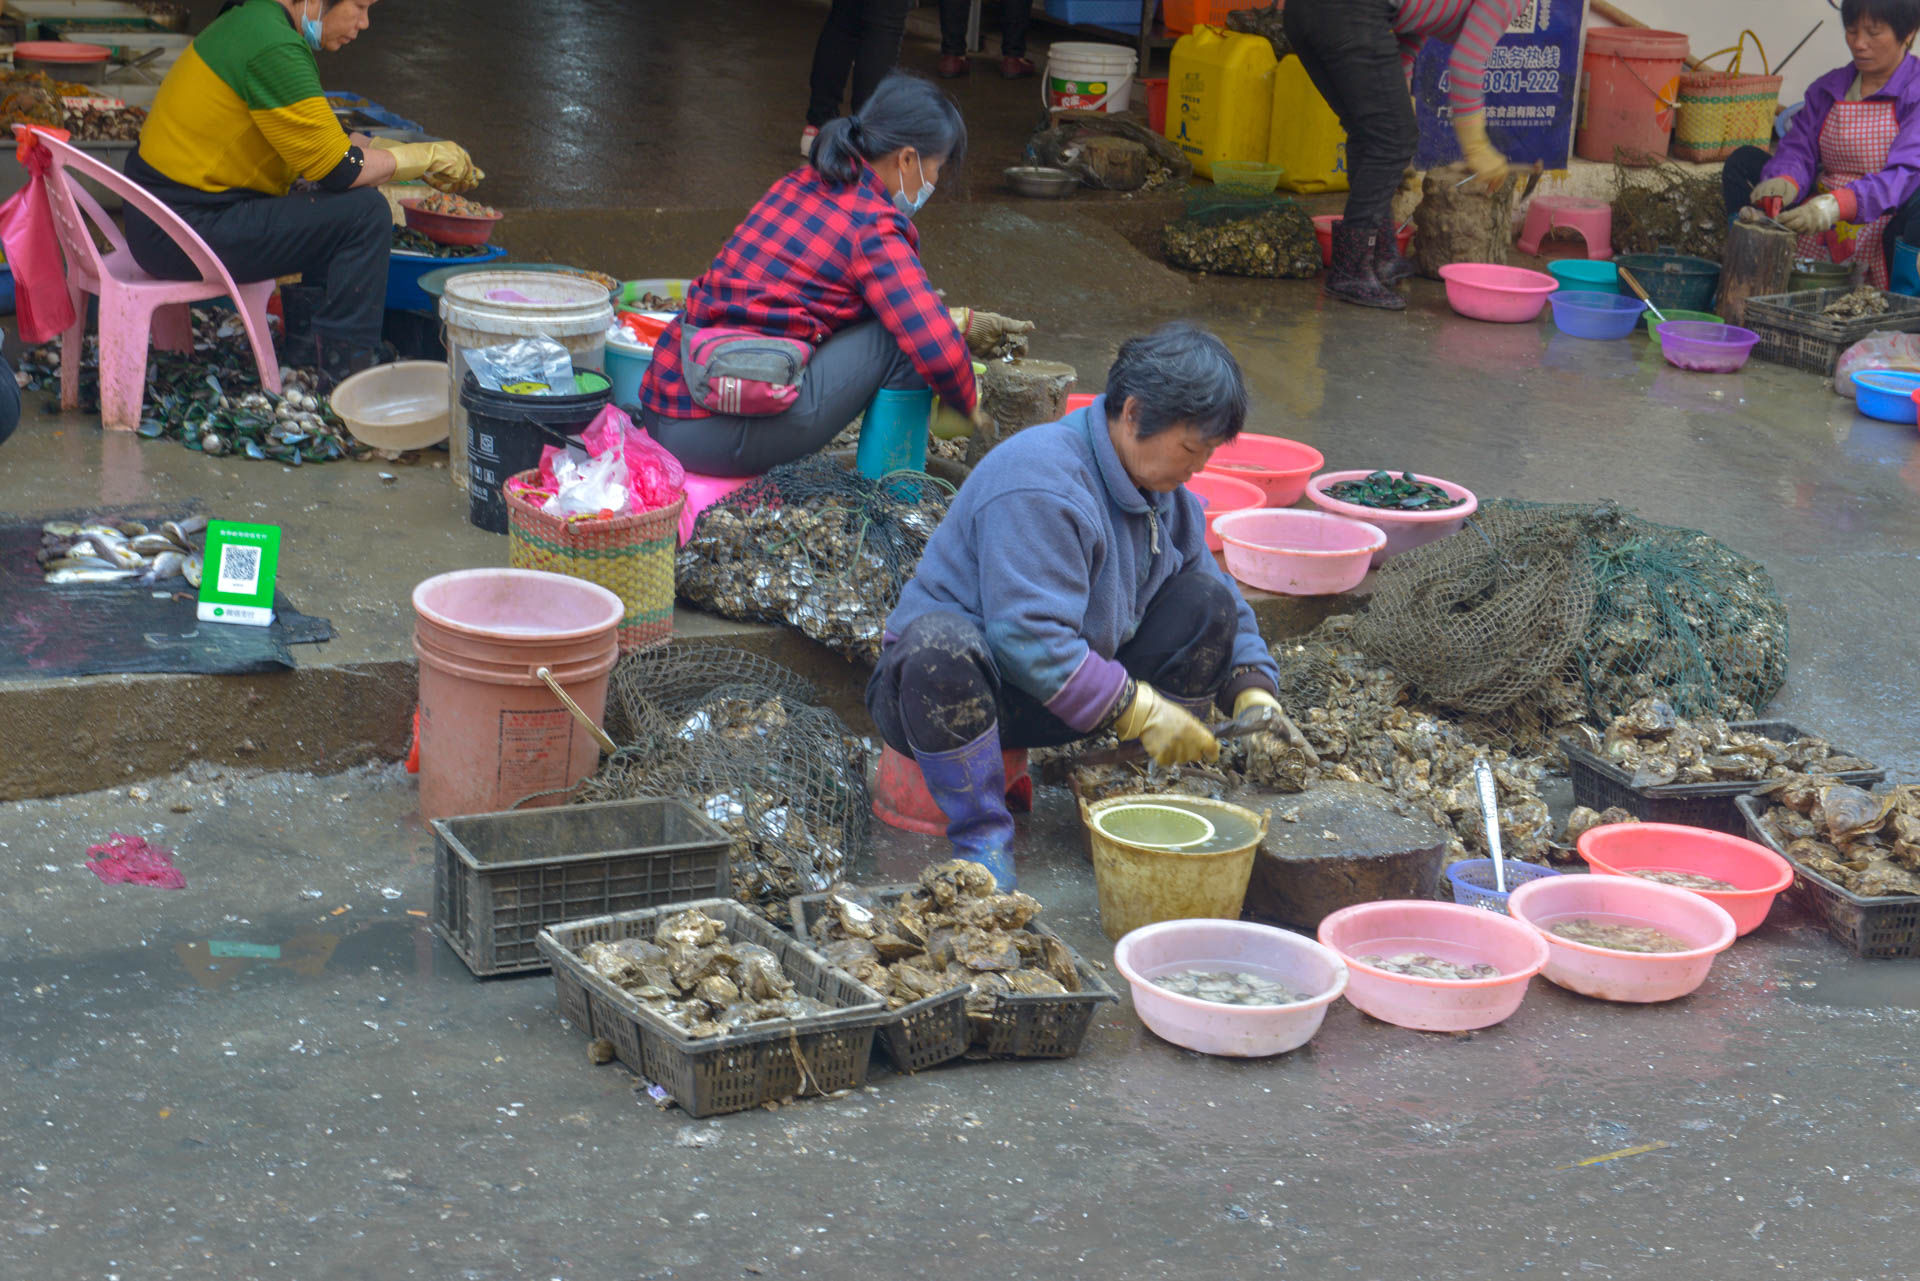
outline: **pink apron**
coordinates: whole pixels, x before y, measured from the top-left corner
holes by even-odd
[[[1857,102],[1835,102],[1822,126],[1819,138],[1818,192],[1831,192],[1882,169],[1900,128],[1892,102],[1883,99]],[[1887,258],[1883,248],[1883,234],[1892,217],[1891,212],[1864,224],[1840,221],[1830,231],[1799,236],[1797,254],[1804,257],[1846,264],[1859,255],[1866,264],[1868,282],[1884,290],[1888,284]]]

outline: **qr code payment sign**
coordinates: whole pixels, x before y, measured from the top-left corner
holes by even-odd
[[[258,548],[229,544],[223,548],[217,580],[217,591],[250,596],[258,591],[262,551]]]

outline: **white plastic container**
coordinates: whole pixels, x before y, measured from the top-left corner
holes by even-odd
[[[466,413],[458,395],[467,370],[466,351],[536,336],[550,337],[569,350],[577,367],[604,371],[605,333],[615,314],[607,289],[585,278],[555,273],[510,271],[473,271],[448,279],[438,309],[445,328],[449,376],[449,467],[457,487],[466,488]]]
[[[1055,42],[1049,47],[1046,67],[1041,80],[1043,99],[1049,110],[1082,109],[1118,113],[1127,109],[1137,60],[1136,51],[1104,42]]]

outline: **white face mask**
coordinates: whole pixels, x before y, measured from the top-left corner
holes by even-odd
[[[924,168],[916,151],[916,167],[922,183],[914,197],[909,197],[905,194],[904,175],[901,180],[901,189],[893,195],[892,199],[897,210],[911,220],[925,205],[935,191],[935,184],[925,178]]]

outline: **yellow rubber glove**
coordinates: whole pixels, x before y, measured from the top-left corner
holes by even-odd
[[[1265,690],[1257,687],[1244,690],[1236,696],[1233,707],[1234,719],[1239,720],[1251,712],[1271,712],[1277,714],[1284,714],[1284,710],[1277,697]]]
[[[1209,728],[1191,714],[1144,682],[1137,682],[1133,697],[1114,723],[1113,729],[1122,741],[1139,739],[1155,762],[1163,766],[1218,760],[1219,743]]]
[[[1485,124],[1484,111],[1461,115],[1454,115],[1452,123],[1466,164],[1489,189],[1497,188],[1507,177],[1509,167],[1507,159],[1489,142]]]
[[[984,359],[995,357],[1011,346],[1019,352],[1027,350],[1024,335],[1032,332],[1036,326],[1031,322],[1013,319],[993,313],[977,311],[969,308],[950,309],[950,315],[974,356]]]
[[[470,190],[484,178],[484,173],[474,164],[466,151],[457,144],[445,140],[411,143],[399,143],[376,137],[372,142],[374,148],[387,151],[394,157],[396,168],[391,181],[400,182],[422,179],[439,190],[454,192]]]

